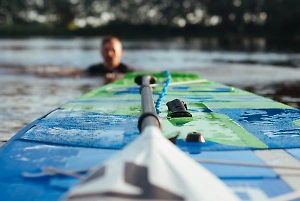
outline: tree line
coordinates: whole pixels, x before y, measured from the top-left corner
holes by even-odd
[[[289,37],[299,38],[300,30],[298,23],[300,19],[300,0],[150,0],[68,0],[0,0],[0,35],[28,35],[32,34],[49,35],[95,35],[112,33],[133,35],[190,35],[194,36],[211,35],[243,35]]]

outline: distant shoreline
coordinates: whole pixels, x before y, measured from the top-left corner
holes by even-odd
[[[36,23],[30,23],[26,24],[4,24],[0,25],[0,37],[6,38],[7,37],[27,37],[38,36],[61,37],[71,37],[82,36],[91,37],[96,36],[115,35],[122,38],[159,38],[174,37],[178,36],[183,37],[205,37],[232,38],[243,38],[248,37],[253,38],[257,37],[264,38],[271,40],[289,41],[290,40],[300,42],[300,32],[290,32],[283,30],[271,30],[257,26],[252,27],[241,31],[220,26],[213,26],[209,27],[201,25],[188,25],[184,27],[180,27],[165,25],[156,25],[144,24],[136,25],[125,23],[110,24],[96,28],[89,26],[82,28],[70,29],[65,25],[46,24]]]
[[[139,41],[152,40],[166,41],[174,39],[182,40],[191,43],[195,40],[206,41],[205,46],[212,51],[216,49],[215,45],[218,45],[217,49],[220,50],[230,51],[255,52],[275,52],[298,53],[300,52],[300,35],[292,37],[288,36],[273,36],[265,35],[259,36],[255,35],[225,34],[221,36],[215,34],[205,33],[185,34],[184,32],[180,34],[173,33],[160,35],[156,33],[156,34],[143,33],[137,34],[137,32],[131,32],[119,34],[116,32],[99,32],[95,30],[90,34],[71,32],[63,32],[53,33],[49,30],[45,29],[43,32],[35,31],[29,28],[24,32],[22,30],[15,30],[13,29],[8,31],[2,30],[0,25],[0,40],[11,39],[34,39],[38,38],[53,39],[68,39],[81,38],[85,39],[94,38],[100,38],[106,35],[115,35],[119,37],[123,40]],[[277,65],[282,65],[281,63]]]

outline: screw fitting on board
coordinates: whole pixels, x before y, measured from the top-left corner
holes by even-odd
[[[202,134],[198,132],[191,132],[190,134],[189,132],[185,140],[187,142],[199,142],[204,143],[205,141],[205,140]]]

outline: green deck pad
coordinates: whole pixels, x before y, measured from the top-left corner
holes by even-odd
[[[300,127],[300,118],[299,120],[296,120],[292,123]]]
[[[199,132],[203,135],[205,139],[214,142],[226,145],[245,147],[258,148],[265,148],[269,147],[253,135],[239,125],[234,121],[224,114],[220,114],[211,112],[201,112],[193,113],[193,118],[171,118],[167,117],[167,112],[165,111],[160,114],[162,118],[163,130],[164,135],[169,138],[179,134],[178,139],[185,139],[188,133],[193,132]]]
[[[142,74],[143,75],[151,75],[156,77],[157,81],[157,82],[161,82],[165,80],[166,78],[165,73],[163,72],[155,72],[157,73],[149,72],[136,72],[134,73],[130,73],[125,75],[124,79],[118,81],[113,83],[114,84],[124,84],[133,83],[135,77]],[[200,79],[200,76],[194,73],[178,72],[171,72],[170,74],[172,78],[172,82],[187,81],[196,80]]]
[[[171,86],[168,88],[167,95],[163,98],[162,103],[164,104],[167,102],[177,98],[189,103],[194,102],[202,102],[209,108],[283,108],[287,109],[292,107],[279,103],[267,98],[253,94],[249,92],[238,89],[234,89],[225,85],[220,84],[212,82],[207,83],[187,84],[180,85],[180,90],[175,86]],[[123,86],[121,82],[125,82],[126,78],[125,81],[121,81],[115,82],[106,86],[98,88],[78,98],[76,101],[84,100],[88,100],[90,101],[94,100],[113,101],[119,100],[136,101],[140,101],[139,86],[135,85],[133,81],[127,81],[127,85]],[[162,90],[163,86],[153,87],[153,98],[155,102],[157,100]],[[220,87],[228,91],[218,91]],[[130,77],[135,77],[131,75]]]
[[[186,93],[205,92],[216,91],[218,88],[220,92],[233,92],[237,90],[236,88],[219,84],[209,81],[202,82],[200,79],[199,82],[190,83],[186,82],[174,82],[173,80],[168,88],[171,91],[169,92],[174,92],[178,93],[182,92]],[[164,86],[162,83],[161,85],[153,86],[153,90],[156,91],[161,91]]]
[[[139,100],[141,99],[140,94],[129,94],[131,93],[126,94],[122,93],[124,94],[117,95],[116,92],[99,91],[95,90],[94,89],[93,93],[89,93],[82,96],[75,100],[75,101],[84,100],[90,100],[88,101],[95,100],[121,100],[119,101],[128,100]]]
[[[121,92],[129,88],[135,88],[137,92],[138,90],[139,92],[139,86],[134,82],[134,78],[138,75],[143,74],[148,74],[146,73],[130,73],[132,74],[127,74],[124,79],[114,82],[96,89],[89,92],[78,98],[77,100],[83,100],[100,99],[104,98],[104,97],[116,99],[119,97],[115,95],[115,92]],[[180,82],[185,81],[198,80],[199,76],[195,74],[185,73],[171,73],[172,78],[172,82]],[[157,83],[163,82],[166,78],[164,74],[165,73],[148,73],[154,75],[157,79]],[[164,85],[160,86],[158,86],[153,88],[154,92],[160,93]],[[127,98],[131,99],[130,98],[133,94],[128,93],[128,97],[124,96],[124,92],[121,97],[122,100],[128,100]]]
[[[93,100],[81,100],[73,101],[61,106],[61,109],[78,110],[93,112],[96,112],[104,114],[129,115],[139,116],[141,109],[140,98],[140,94],[136,95],[128,95],[126,101],[121,100],[121,96],[115,96],[114,98],[110,98],[105,96],[98,99]],[[225,102],[213,100],[217,102],[197,102],[200,100],[193,100],[186,98],[179,98],[188,103],[188,107],[192,112],[207,108],[212,111],[213,109],[220,108],[282,108],[291,108],[283,104],[272,101],[260,102],[257,100],[253,102]],[[165,97],[160,109],[162,110],[167,109],[166,102],[178,98],[178,96],[169,96],[169,95]],[[159,96],[154,96],[155,101]]]
[[[205,92],[191,93],[186,93],[180,92],[180,93],[172,91],[168,91],[168,94],[162,100],[167,102],[174,99],[178,98],[183,99],[187,99],[191,102],[207,101],[216,102],[239,102],[243,101],[260,102],[268,102],[273,101],[269,99],[251,95],[251,94],[245,92],[229,93],[226,92],[222,93]],[[126,93],[121,91],[120,92],[116,92],[98,91],[94,90],[93,93],[89,93],[75,100],[75,101],[84,100],[90,100],[88,101],[95,100],[139,100],[141,99],[140,95],[138,91],[130,92]],[[154,90],[153,93],[153,97],[154,101],[157,99],[161,91]]]
[[[162,72],[158,73],[148,72],[137,72],[135,73],[130,73],[126,74],[124,78],[122,79],[109,84],[102,87],[99,89],[103,89],[111,87],[116,87],[116,88],[120,87],[129,86],[129,87],[134,86],[136,85],[134,81],[135,77],[141,75],[151,75],[156,77],[156,83],[163,83],[166,79],[166,75]],[[200,79],[199,75],[191,73],[186,73],[174,72],[170,73],[170,74],[172,78],[172,82],[180,82],[187,81],[198,80]]]
[[[96,112],[102,114],[126,115],[136,116],[140,116],[141,114],[141,106],[140,102],[117,101],[111,102],[113,101],[99,101],[97,102],[71,102],[62,106],[61,105],[61,109],[69,110],[73,110],[89,112]]]

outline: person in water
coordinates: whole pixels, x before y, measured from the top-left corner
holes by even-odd
[[[123,55],[124,50],[123,50],[121,42],[117,37],[111,36],[106,36],[102,41],[101,48],[100,48],[102,59],[103,57],[103,62],[98,64],[92,65],[86,69],[86,74],[90,76],[104,76],[108,79],[112,79],[113,80],[118,79],[118,75],[120,74],[124,74],[129,72],[133,72],[134,70],[128,66],[120,62]]]

